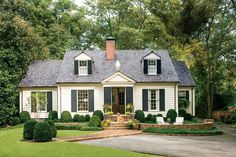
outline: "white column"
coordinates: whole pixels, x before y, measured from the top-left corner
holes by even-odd
[[[60,120],[61,116],[60,118],[61,114],[61,88],[59,85],[57,88],[57,107],[58,117]]]
[[[22,104],[23,106],[22,101],[22,90],[20,88],[19,95],[19,113],[23,112],[22,111]]]
[[[178,108],[179,110],[178,103],[178,84],[176,84],[176,91],[175,95],[176,93],[175,98],[176,98],[175,101],[176,101],[175,104],[176,102],[176,107],[177,117],[178,115]]]
[[[192,115],[195,116],[195,88],[193,88],[192,91],[193,95],[192,93],[192,100],[193,102],[192,101],[193,107],[193,111]]]

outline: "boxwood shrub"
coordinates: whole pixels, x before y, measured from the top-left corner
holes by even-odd
[[[92,127],[101,127],[101,122],[100,118],[96,115],[93,115],[90,120],[89,122],[89,126]]]
[[[58,120],[58,115],[57,111],[50,111],[48,117],[49,120],[53,120],[54,121]]]
[[[49,120],[47,121],[50,126],[52,132],[52,136],[53,138],[57,136],[57,130],[55,125],[53,121],[51,120]]]
[[[180,117],[184,117],[185,121],[186,119],[185,118],[187,113],[185,109],[179,109],[179,115]]]
[[[140,122],[142,123],[145,122],[145,116],[143,111],[141,110],[136,110],[135,113],[135,119],[136,119]]]
[[[91,115],[87,114],[85,116],[85,121],[88,122],[89,122],[90,118],[90,116]]]
[[[146,121],[151,121],[152,115],[153,114],[148,114],[146,117]]]
[[[188,112],[184,118],[186,120],[191,121],[192,119],[192,115],[189,113]]]
[[[155,123],[157,122],[156,119],[157,115],[152,115],[151,120],[154,124]]]
[[[80,130],[81,128],[81,126],[77,125],[66,125],[60,124],[58,125],[57,123],[56,128],[58,130]]]
[[[27,120],[29,121],[25,122],[23,129],[23,138],[27,140],[32,140],[33,139],[33,135],[35,124],[36,126],[37,121],[33,120]]]
[[[48,122],[39,122],[37,123],[36,124],[34,128],[33,137],[33,138],[35,141],[40,142],[47,142],[52,140],[52,131]]]
[[[73,118],[74,123],[75,122],[79,122],[78,121],[80,115],[79,114],[75,114]]]
[[[68,111],[63,111],[61,114],[61,122],[72,122],[72,117],[70,112]]]
[[[170,119],[171,123],[174,123],[176,121],[177,113],[174,109],[169,109],[167,113],[167,118]]]
[[[93,115],[95,115],[99,117],[102,122],[103,118],[103,112],[101,110],[97,110],[95,111],[94,111]]]
[[[79,130],[84,131],[101,131],[103,129],[100,127],[83,127]]]
[[[30,116],[29,112],[27,111],[23,111],[20,113],[20,117],[21,123],[27,122],[26,121],[31,119]]]
[[[12,120],[12,125],[14,126],[22,123],[21,122],[21,121],[19,117],[14,117]]]
[[[78,122],[85,122],[85,116],[84,115],[80,115],[78,118]]]

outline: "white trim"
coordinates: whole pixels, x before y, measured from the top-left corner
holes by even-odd
[[[101,81],[102,84],[133,84],[136,82],[134,80],[125,75],[120,72],[116,72],[116,73],[112,75]],[[109,81],[113,78],[117,76],[118,76],[122,77],[125,81],[126,79],[125,83],[124,81],[110,82]]]
[[[79,71],[78,75],[81,76],[87,76],[88,74],[88,60],[78,60],[78,71]],[[79,68],[83,68],[87,70],[87,73],[81,73],[81,71],[84,71]],[[86,64],[86,66],[80,66],[80,62],[85,62]]]
[[[83,52],[81,53],[74,58],[76,60],[92,60],[92,58],[85,53]]]
[[[134,85],[132,84],[125,84],[127,85],[121,84],[111,84],[113,85],[109,84],[104,84],[103,87],[134,87]]]

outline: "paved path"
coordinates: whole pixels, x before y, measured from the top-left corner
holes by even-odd
[[[236,137],[230,134],[226,134],[214,136],[161,136],[156,135],[140,134],[142,135],[129,136],[103,139],[86,141],[82,141],[79,143],[89,144],[93,144],[101,146],[105,146],[122,149],[130,150],[132,151],[148,153],[160,155],[174,156],[185,157],[236,157]]]
[[[70,137],[65,137],[57,138],[57,140],[62,141],[67,141],[72,142],[79,141],[90,140],[106,138],[114,137],[127,136],[142,134],[142,131],[134,130],[129,130],[125,129],[127,130],[105,130],[96,132],[91,134],[85,135],[76,136]]]

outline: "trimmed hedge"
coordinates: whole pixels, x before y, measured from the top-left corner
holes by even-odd
[[[84,115],[80,115],[78,118],[78,122],[85,122],[85,116]]]
[[[177,113],[174,109],[169,109],[167,113],[167,119],[171,118],[170,119],[172,124],[173,123],[176,121]]]
[[[80,130],[81,128],[81,126],[79,126],[73,125],[75,126],[71,125],[71,126],[60,124],[61,125],[56,125],[56,129],[59,130]]]
[[[14,126],[22,123],[21,122],[21,121],[19,117],[14,117],[12,121],[12,125]]]
[[[52,136],[53,138],[57,136],[57,130],[55,125],[53,121],[51,120],[49,120],[47,121],[50,126],[52,132]]]
[[[100,110],[96,110],[95,112],[94,110],[93,117],[95,115],[99,117],[102,122],[103,118],[103,112]]]
[[[135,119],[136,119],[140,122],[142,123],[145,122],[145,116],[143,111],[141,110],[136,110],[135,113]]]
[[[37,121],[33,120],[27,120],[29,121],[25,122],[23,130],[23,138],[27,140],[32,140],[33,139],[33,135],[35,124],[36,126]]]
[[[52,121],[58,120],[58,115],[57,111],[50,111],[48,117],[49,120],[54,120]]]
[[[91,115],[87,114],[85,116],[85,121],[88,122],[89,122],[90,118],[90,116]]]
[[[35,141],[40,142],[47,142],[52,140],[52,131],[50,126],[48,122],[40,122],[36,123],[36,124],[34,128],[33,137],[33,138]]]
[[[21,123],[23,123],[31,119],[30,116],[29,112],[27,111],[23,111],[20,113],[20,117]]]
[[[185,121],[186,119],[185,118],[187,113],[185,109],[179,109],[179,115],[180,117],[184,117]]]
[[[191,130],[187,129],[173,129],[161,128],[163,129],[158,128],[154,128],[150,127],[152,128],[147,128],[142,131],[147,133],[162,134],[189,134],[206,135],[221,135],[223,132],[215,127],[214,127],[210,129],[205,129],[199,130],[195,129]]]
[[[100,118],[96,115],[93,115],[90,120],[89,122],[89,126],[92,127],[101,127],[101,122]]]
[[[156,119],[157,115],[152,115],[151,120],[154,124],[155,123],[157,122]]]
[[[72,117],[70,112],[68,111],[63,111],[61,114],[61,122],[72,122]]]
[[[102,131],[102,128],[100,127],[83,127],[79,130],[84,131]]]
[[[146,121],[151,121],[152,115],[153,114],[148,114],[146,117]]]
[[[188,112],[184,118],[185,120],[192,121],[192,115],[189,113]]]
[[[73,118],[74,123],[75,122],[78,122],[78,119],[80,115],[79,114],[75,114]]]

